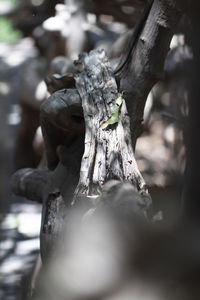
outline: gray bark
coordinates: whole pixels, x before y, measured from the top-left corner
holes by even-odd
[[[118,91],[114,75],[104,51],[92,51],[88,54],[80,55],[79,59],[76,63],[81,67],[81,73],[76,75],[76,86],[81,98],[85,122],[85,148],[81,165],[79,183],[75,192],[75,196],[84,195],[99,195],[102,186],[108,179],[117,179],[123,181],[130,181],[137,187],[139,191],[146,191],[145,183],[138,169],[134,156],[131,144],[130,123],[124,98],[119,111],[119,121],[102,129],[101,125],[111,117],[111,111],[116,104],[116,100],[120,95]]]
[[[168,0],[164,1],[160,0],[154,0],[150,10],[147,9],[147,15],[144,14],[141,19],[141,22],[134,32],[126,51],[122,58],[122,62],[115,72],[119,85],[120,91],[126,90],[126,102],[131,122],[131,130],[133,146],[135,148],[137,138],[141,134],[144,108],[148,94],[153,86],[163,75],[163,69],[164,63],[169,47],[171,39],[181,16],[181,12],[176,2]]]

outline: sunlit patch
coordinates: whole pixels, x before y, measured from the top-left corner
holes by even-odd
[[[45,99],[45,97],[47,94],[47,87],[44,81],[42,81],[37,85],[35,93],[35,98],[37,101],[41,101]]]
[[[18,270],[23,267],[23,261],[19,258],[14,256],[12,257],[11,257],[4,261],[1,266],[1,273],[8,274],[9,274]]]
[[[15,52],[11,55],[10,55],[4,59],[5,63],[7,63],[9,66],[14,67],[18,66],[25,62],[26,58],[26,56],[25,58],[22,54]]]
[[[6,255],[7,252],[11,250],[14,246],[14,241],[12,239],[9,239],[1,241],[0,254],[0,258],[1,260],[3,256]]]
[[[123,13],[130,15],[134,13],[135,9],[134,7],[130,6],[122,6],[121,9]]]
[[[153,105],[153,94],[151,90],[150,93],[148,95],[145,106],[144,111],[144,115],[143,117],[145,123],[148,119],[150,115],[151,110]]]
[[[109,24],[113,22],[114,22],[114,17],[112,15],[108,15],[102,14],[99,16],[101,22],[108,24]]]
[[[1,225],[1,228],[6,230],[9,229],[17,229],[19,233],[25,236],[30,237],[35,237],[39,235],[40,229],[41,218],[40,213],[36,214],[32,213],[21,213],[17,214],[8,214],[4,220]]]
[[[3,16],[9,13],[10,13],[11,9],[13,9],[13,3],[10,2],[12,1],[2,0],[0,2],[0,6],[1,16]]]
[[[10,90],[10,88],[9,84],[4,82],[0,82],[0,94],[5,95],[9,94]]]
[[[36,152],[40,153],[42,156],[42,154],[44,150],[43,136],[42,133],[41,126],[39,126],[36,131],[33,142],[33,146]]]
[[[45,30],[50,31],[58,31],[62,32],[64,29],[65,34],[67,35],[69,31],[68,25],[67,27],[66,25],[67,23],[65,22],[69,21],[70,17],[70,11],[69,13],[70,7],[66,8],[66,6],[62,4],[57,4],[55,8],[56,12],[56,15],[45,20],[42,25]]]
[[[64,25],[64,24],[63,20],[58,19],[60,18],[55,17],[51,17],[49,18],[45,21],[44,21],[42,25],[45,30],[50,31],[61,31]]]
[[[18,255],[28,255],[30,252],[39,250],[39,239],[37,238],[33,238],[35,239],[32,239],[24,241],[19,241],[17,244],[17,246],[15,250],[15,254]]]
[[[17,125],[19,124],[21,120],[20,111],[20,106],[16,104],[11,106],[11,111],[7,116],[7,124],[12,125]]]
[[[95,24],[97,19],[96,15],[91,13],[87,13],[87,21],[91,24]]]
[[[175,129],[174,125],[170,125],[165,129],[164,136],[166,141],[173,144],[175,141]]]
[[[34,237],[39,235],[40,229],[41,218],[40,214],[28,214],[22,213],[18,215],[18,232],[26,236],[30,237]]]
[[[0,52],[0,56],[2,57],[3,63],[7,64],[10,67],[16,67],[22,64],[26,61],[28,57],[33,57],[37,54],[37,50],[34,47],[34,43],[32,39],[30,38],[26,38],[22,39],[17,43],[11,46],[11,45],[5,43],[1,43]],[[22,50],[23,48],[23,52]]]
[[[11,214],[7,214],[7,215],[1,224],[1,228],[2,230],[13,229],[17,228],[18,224],[18,216],[15,214],[9,213]]]
[[[41,6],[39,5],[43,4],[44,0],[31,0],[32,5],[35,6]]]
[[[183,46],[185,43],[185,38],[183,34],[179,34],[177,35],[175,34],[172,39],[170,45],[170,49],[172,49],[178,46]]]

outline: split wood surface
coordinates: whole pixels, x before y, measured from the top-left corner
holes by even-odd
[[[145,183],[138,169],[133,152],[130,131],[130,122],[126,107],[125,100],[123,99],[121,107],[119,107],[119,118],[115,123],[102,129],[102,125],[111,117],[113,108],[116,104],[116,100],[120,97],[114,75],[104,51],[97,51],[93,50],[88,54],[83,54],[79,56],[79,60],[76,62],[82,71],[76,75],[76,87],[81,97],[85,123],[85,149],[81,164],[79,182],[75,192],[75,197],[82,195],[92,196],[100,194],[101,186],[110,179],[117,179],[123,181],[129,181],[135,185],[139,191],[146,191]]]

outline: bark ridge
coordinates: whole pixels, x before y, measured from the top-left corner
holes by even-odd
[[[79,69],[79,73],[75,76],[76,86],[81,98],[85,122],[85,148],[80,169],[80,178],[75,193],[74,201],[78,196],[98,196],[101,192],[101,186],[110,179],[116,179],[122,181],[129,181],[137,187],[138,191],[147,192],[146,186],[143,178],[137,166],[132,146],[130,130],[130,122],[124,98],[125,91],[120,95],[114,75],[104,50],[93,50],[88,54],[84,53],[80,55],[78,61],[75,62]],[[114,123],[107,126],[101,126],[114,116],[115,118]],[[116,111],[117,105],[119,106]]]

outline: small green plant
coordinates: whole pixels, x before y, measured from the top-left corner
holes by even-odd
[[[21,37],[22,36],[20,32],[21,31],[16,30],[13,28],[12,21],[6,17],[0,17],[0,42],[10,43],[14,43],[18,41]]]

